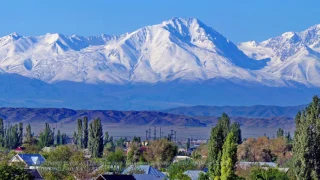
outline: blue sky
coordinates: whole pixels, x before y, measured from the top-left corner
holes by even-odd
[[[0,36],[8,35],[12,32],[16,32],[22,35],[37,35],[44,34],[48,32],[57,32],[68,35],[75,34],[87,36],[91,35],[108,34],[115,35],[132,31],[144,26],[160,23],[173,17],[194,17],[199,19],[223,34],[229,39],[237,43],[238,42],[250,40],[264,40],[271,37],[277,36],[287,31],[300,31],[316,24],[320,24],[320,15],[319,17],[320,4],[320,0],[209,0],[50,0],[1,0],[0,5],[0,20],[1,24],[0,29]]]

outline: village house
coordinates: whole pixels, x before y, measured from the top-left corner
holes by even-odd
[[[45,158],[42,155],[38,154],[18,154],[16,155],[10,159],[9,164],[20,163],[21,163],[25,165],[25,168],[34,169],[39,166],[45,162]]]

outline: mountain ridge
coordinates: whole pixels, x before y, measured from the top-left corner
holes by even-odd
[[[170,126],[197,127],[210,127],[218,122],[218,117],[201,117],[199,116],[195,117],[152,111],[126,111],[104,110],[78,110],[55,108],[0,108],[0,118],[3,118],[5,123],[21,123],[30,124],[39,128],[45,124],[43,123],[49,123],[54,127],[58,126],[61,127],[64,125],[74,125],[75,128],[78,119],[87,116],[89,121],[99,117],[104,125],[119,126],[123,127],[126,126],[162,126],[166,127]],[[258,128],[265,127],[272,128],[285,127],[289,129],[294,128],[294,122],[292,118],[284,117],[260,118],[231,117],[231,121],[235,121],[240,123],[241,127],[248,128]]]
[[[0,38],[0,69],[7,73],[15,73],[32,78],[36,78],[49,83],[64,81],[69,81],[98,84],[157,83],[173,81],[179,79],[192,82],[203,81],[219,77],[229,79],[235,78],[253,82],[272,87],[296,87],[296,83],[312,87],[320,87],[320,82],[316,81],[320,74],[318,70],[320,66],[317,62],[320,44],[318,33],[320,28],[314,26],[300,33],[285,33],[281,36],[260,43],[254,42],[241,43],[237,46],[217,31],[195,18],[173,18],[158,24],[144,27],[132,32],[117,36],[104,35],[84,37],[76,35],[68,36],[56,33],[37,36],[21,36],[16,33]],[[287,59],[298,53],[303,44],[308,45],[309,51],[314,55],[304,54],[292,59],[290,63],[285,63],[283,59]],[[300,64],[307,66],[296,73]],[[256,55],[261,50],[269,52]],[[316,63],[316,67],[310,70],[312,64]],[[296,59],[303,58],[303,62]],[[307,61],[312,58],[312,62]]]

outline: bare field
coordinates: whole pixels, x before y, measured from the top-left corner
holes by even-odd
[[[103,125],[103,130],[109,132],[109,135],[113,136],[116,139],[121,137],[125,137],[130,138],[134,136],[139,136],[144,140],[146,136],[146,132],[150,127],[151,131],[151,137],[154,137],[154,127],[144,126],[123,126],[107,124]],[[162,126],[161,129],[163,136],[167,136],[172,130],[176,131],[176,135],[177,139],[195,138],[200,139],[209,139],[211,127],[196,127],[174,126]],[[277,129],[275,128],[242,128],[242,134],[243,138],[253,137],[257,137],[261,136],[266,135],[270,137],[275,137]],[[58,124],[51,124],[51,127],[55,127],[56,131],[59,130],[63,132],[72,137],[73,132],[77,130],[77,124]],[[31,124],[32,130],[36,135],[44,129],[44,124],[40,124]],[[156,127],[156,136],[159,137],[160,135],[160,127]],[[293,129],[285,129],[285,132],[289,131],[293,136]]]

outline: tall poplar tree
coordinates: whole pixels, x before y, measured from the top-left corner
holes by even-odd
[[[221,162],[221,175],[220,179],[223,180],[230,180],[235,179],[235,165],[237,161],[237,146],[236,137],[235,137],[233,132],[230,132],[228,135],[224,144],[223,147]]]
[[[31,129],[31,125],[29,123],[26,128],[25,141],[25,143],[32,144],[33,142],[33,137]]]
[[[319,99],[316,95],[314,98],[313,96],[313,101],[305,110],[298,113],[295,120],[296,124],[296,128],[293,143],[293,165],[292,167],[297,179],[302,180],[316,179],[320,179],[320,145],[319,147],[320,141],[320,103]]]
[[[39,135],[39,143],[40,147],[48,147],[54,145],[54,132],[50,127],[48,123],[45,123],[45,127],[44,131],[42,131]]]
[[[88,147],[88,117],[86,116],[84,117],[83,132],[84,130],[83,135],[83,145],[85,149]]]
[[[103,131],[100,119],[95,119],[90,123],[89,134],[89,142],[88,147],[90,154],[91,152],[92,157],[101,157],[103,152]]]
[[[4,135],[5,135],[4,123],[2,118],[0,118],[0,147],[4,147],[4,143],[5,139]]]
[[[241,144],[242,142],[242,134],[240,126],[240,124],[236,122],[235,122],[233,123],[232,123],[230,128],[230,132],[233,132],[235,140],[237,144]]]
[[[241,133],[240,124],[236,123],[232,123],[230,126],[230,119],[228,115],[224,113],[223,113],[221,117],[220,117],[216,126],[212,128],[211,133],[211,134],[208,145],[208,163],[209,175],[212,179],[219,178],[221,175],[221,160],[223,153],[222,151],[224,142],[225,142],[226,138],[230,132],[233,132],[233,135],[236,143],[241,143],[242,139]]]
[[[21,146],[23,142],[23,123],[19,123],[18,132],[18,142],[19,146]]]
[[[57,132],[56,139],[56,143],[57,145],[61,145],[62,144],[61,139],[61,134],[59,129]]]
[[[78,131],[77,136],[78,136],[77,140],[78,140],[77,144],[78,148],[83,148],[83,128],[82,119],[78,119]]]

